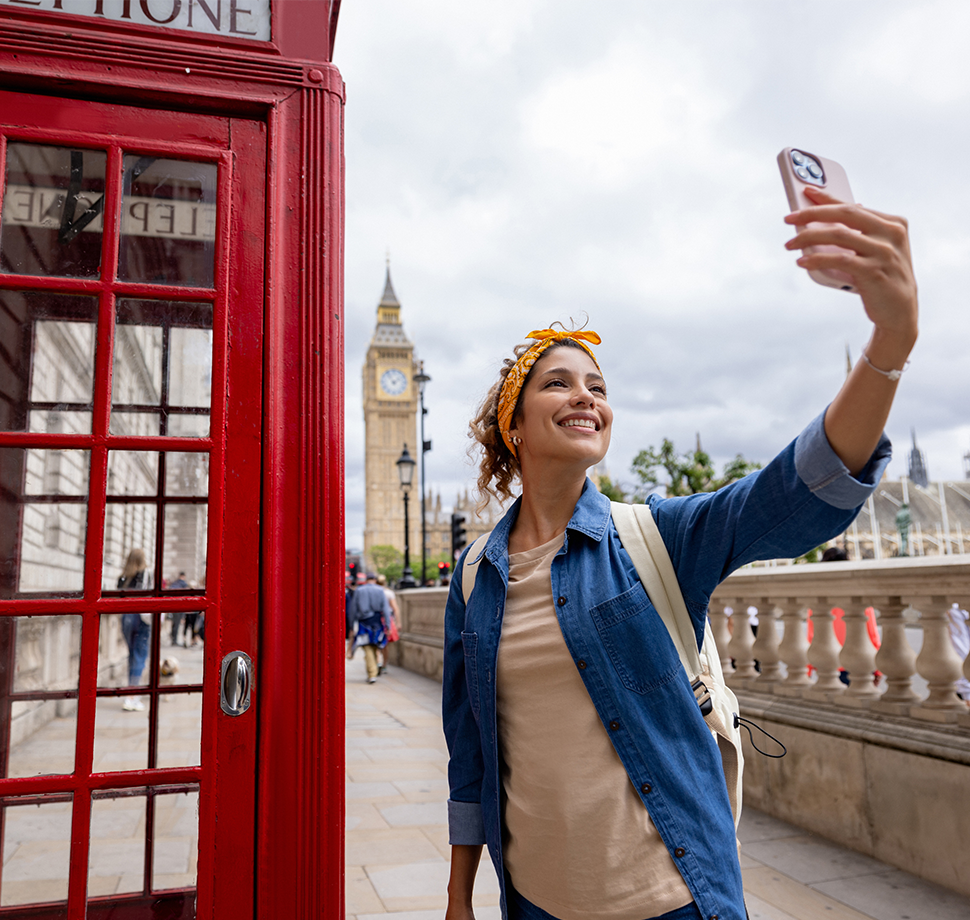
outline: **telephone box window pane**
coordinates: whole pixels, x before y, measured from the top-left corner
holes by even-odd
[[[72,797],[69,792],[20,797],[6,796],[0,799],[0,805],[3,809],[2,878],[0,885],[0,906],[5,907],[24,904],[65,902],[68,891],[69,865],[72,813]]]
[[[100,271],[106,162],[106,152],[11,142],[7,147],[6,173],[2,217],[0,224],[0,270],[11,273],[46,276],[95,277]]]
[[[171,346],[169,358],[169,402],[170,406],[208,408],[211,403],[212,365],[211,309],[207,317],[209,328],[194,328],[176,327],[171,330]]]
[[[14,777],[73,773],[76,731],[78,679],[81,642],[81,618],[77,615],[0,618],[0,662],[13,662],[12,679],[10,666],[0,667],[0,682],[9,684],[0,687],[0,694],[7,699],[9,718],[0,722],[7,737],[0,737],[0,757],[5,763],[5,776]]]
[[[109,451],[107,489],[107,495],[112,496],[156,496],[158,491],[159,453],[152,451]]]
[[[148,750],[150,705],[148,695],[143,693],[126,696],[106,696],[97,698],[94,738],[93,772],[111,772],[147,769],[148,765]],[[143,672],[141,681],[147,680],[148,671],[147,666]]]
[[[195,766],[201,763],[201,739],[202,693],[177,693],[162,697],[159,708],[159,726],[157,760],[157,767]]]
[[[111,415],[109,433],[116,436],[158,436],[160,432],[160,415],[156,412],[129,412],[113,411]],[[170,424],[169,434],[173,433]]]
[[[184,572],[186,581],[201,588],[205,587],[207,540],[207,506],[203,504],[170,503],[165,506],[165,530],[163,570],[169,578],[180,572]]]
[[[199,804],[198,790],[174,794],[160,794],[155,796],[153,880],[152,891],[158,891],[169,889],[194,888],[197,883]]]
[[[209,436],[210,427],[208,414],[199,415],[179,414],[169,414],[168,419],[168,435],[179,437],[195,437],[204,438]]]
[[[17,592],[57,593],[79,591],[83,589],[84,547],[86,524],[86,499],[89,452],[77,450],[59,450],[0,448],[0,561],[0,597],[8,597]]]
[[[161,639],[159,651],[159,687],[193,684],[201,684],[203,679],[203,645],[199,634],[202,624],[202,611],[167,613],[161,627]]]
[[[124,175],[119,262],[119,278],[128,281],[206,287],[213,287],[216,213],[217,165],[127,153],[124,158]]]
[[[156,522],[157,513],[155,504],[129,503],[109,503],[105,510],[104,560],[102,587],[104,591],[143,591],[152,589],[155,557]]]
[[[167,452],[166,460],[165,496],[202,497],[208,494],[209,455],[205,453]]]
[[[88,871],[88,897],[96,897],[131,892],[142,892],[144,885],[146,809],[147,796],[144,788],[129,790],[108,790],[94,793],[91,806],[90,843]]]
[[[112,405],[158,406],[161,402],[162,388],[162,363],[163,331],[160,326],[125,324],[120,317],[115,331],[114,364],[112,382]]]
[[[103,614],[100,618],[98,670],[97,687],[102,688],[117,688],[127,686],[129,679],[128,667],[129,663],[129,646],[122,623],[124,614]],[[147,664],[143,672],[147,674]],[[130,628],[127,636],[131,637]]]
[[[0,291],[0,341],[3,347],[3,357],[0,361],[0,430],[15,431],[29,431],[53,433],[90,433],[96,334],[97,303],[96,298],[16,291]]]

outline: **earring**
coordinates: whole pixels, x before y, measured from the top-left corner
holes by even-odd
[[[511,440],[516,446],[521,445],[522,441],[521,437],[516,436],[512,436]]]

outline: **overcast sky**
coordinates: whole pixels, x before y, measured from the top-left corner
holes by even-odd
[[[844,376],[846,343],[856,359],[870,329],[857,296],[815,285],[784,248],[786,202],[774,157],[784,146],[799,146],[843,164],[858,202],[909,217],[921,301],[922,331],[887,429],[896,446],[890,477],[903,475],[914,426],[933,479],[963,479],[962,455],[970,449],[970,387],[967,356],[970,331],[970,5],[963,0],[937,2],[737,0],[489,0],[349,0],[341,8],[334,60],[346,81],[347,233],[346,239],[347,543],[362,546],[364,497],[361,369],[383,287],[387,251],[405,328],[433,381],[427,387],[428,487],[448,504],[474,479],[467,455],[467,420],[511,348],[531,329],[586,316],[604,341],[597,351],[616,416],[607,467],[614,478],[631,483],[630,462],[638,450],[670,437],[681,451],[693,446],[696,432],[719,464],[738,453],[765,463],[831,400]]]

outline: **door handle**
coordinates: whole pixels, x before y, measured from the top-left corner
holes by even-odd
[[[251,658],[243,651],[232,651],[225,656],[221,664],[220,687],[220,702],[223,712],[230,716],[238,716],[249,710],[253,671]]]

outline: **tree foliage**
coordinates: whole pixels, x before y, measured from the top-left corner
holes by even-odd
[[[710,456],[700,449],[678,454],[673,443],[665,437],[659,450],[651,447],[638,453],[633,461],[632,470],[648,493],[664,484],[667,496],[682,496],[704,492],[713,492],[761,467],[761,463],[747,460],[740,454],[726,464],[719,477]]]
[[[612,501],[619,502],[625,502],[629,501],[629,497],[623,488],[619,483],[614,481],[609,476],[601,475],[596,478],[596,484],[599,491]]]
[[[382,544],[371,547],[369,554],[377,572],[384,575],[387,579],[389,584],[395,584],[401,577],[403,570],[403,555],[395,546]]]

